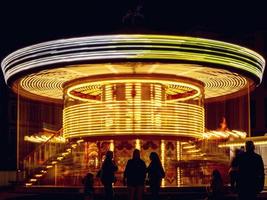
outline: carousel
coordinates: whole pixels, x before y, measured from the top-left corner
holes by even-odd
[[[249,94],[261,82],[265,64],[264,58],[252,50],[233,44],[209,39],[164,35],[105,35],[56,40],[37,44],[20,49],[7,56],[2,62],[2,68],[6,83],[17,95],[18,113],[18,168],[22,171],[26,186],[37,185],[81,185],[81,178],[89,171],[96,174],[100,167],[107,149],[114,151],[114,158],[119,168],[115,185],[122,186],[122,174],[127,162],[131,157],[134,149],[140,149],[142,158],[148,166],[150,152],[158,152],[166,172],[162,186],[191,186],[208,184],[212,169],[219,169],[226,179],[230,159],[233,148],[220,148],[225,142],[243,139],[250,135],[250,103]]]

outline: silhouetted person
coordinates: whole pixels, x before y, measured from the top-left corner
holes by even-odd
[[[162,179],[165,177],[165,173],[158,155],[156,152],[151,152],[150,157],[151,162],[150,163],[147,169],[148,176],[150,189],[152,195],[152,199],[154,200],[158,200],[159,198],[159,192],[161,184]]]
[[[83,178],[82,182],[84,186],[84,199],[87,200],[93,200],[94,196],[94,186],[93,188],[94,183],[93,174],[91,173],[87,173],[87,175]]]
[[[236,192],[237,187],[238,171],[238,159],[241,153],[242,153],[244,152],[239,149],[235,149],[235,154],[231,162],[230,167],[229,173],[230,183],[231,188],[232,192]]]
[[[223,200],[224,198],[224,186],[220,172],[216,169],[214,170],[213,170],[211,179],[209,188],[208,189],[208,200]]]
[[[255,200],[257,195],[257,193],[261,192],[264,186],[264,166],[263,162],[262,157],[254,152],[255,147],[252,141],[247,141],[245,146],[246,150],[246,151],[239,156],[238,163],[238,180],[237,185],[238,195],[240,200]]]
[[[129,194],[129,200],[134,200],[135,194],[137,198],[137,200],[142,200],[143,193],[144,189],[144,185],[146,176],[146,167],[145,163],[140,157],[140,152],[137,148],[133,151],[133,155],[132,159],[128,160],[124,173],[124,177],[123,178],[124,184],[127,183],[128,190]]]
[[[108,200],[113,200],[114,193],[112,184],[115,182],[115,173],[118,169],[117,165],[115,163],[112,159],[113,159],[113,152],[111,151],[107,151],[106,154],[106,156],[101,168],[100,175],[101,181],[104,186],[105,194],[105,199]]]

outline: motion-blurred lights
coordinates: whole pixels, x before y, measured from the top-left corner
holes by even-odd
[[[26,141],[34,143],[43,143],[48,141],[49,139],[49,142],[54,143],[65,143],[66,141],[66,139],[64,137],[60,136],[53,136],[53,138],[50,137],[52,136],[41,135],[43,136],[30,135],[32,136],[26,136],[24,137],[24,141]]]

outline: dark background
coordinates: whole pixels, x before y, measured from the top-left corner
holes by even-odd
[[[196,1],[164,0],[159,1],[153,0],[131,0],[65,1],[54,0],[53,4],[46,1],[7,1],[2,0],[0,3],[0,19],[1,27],[0,31],[1,35],[0,40],[0,59],[2,60],[6,55],[19,48],[40,42],[62,38],[66,38],[80,36],[120,33],[156,33],[195,36],[220,40],[237,44],[250,48],[267,57],[267,13],[264,2],[250,1],[254,3],[248,3],[245,1],[234,1],[227,3],[227,1]],[[12,91],[5,85],[2,73],[0,75],[0,138],[0,170],[16,169],[16,127],[10,121],[16,114],[16,107],[11,103],[12,95]],[[256,99],[262,95],[266,95],[266,91],[267,87],[264,87],[266,80],[259,89],[252,93],[252,98]],[[265,109],[264,107],[256,106],[253,99],[252,111],[258,109]],[[254,131],[255,134],[262,134],[267,128],[264,129],[260,128]],[[252,117],[255,122],[256,116],[254,111]],[[142,8],[137,12],[138,5]],[[130,10],[134,11],[135,15],[131,14]],[[259,120],[265,120],[261,117],[258,117]]]

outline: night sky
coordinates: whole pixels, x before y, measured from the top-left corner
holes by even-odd
[[[151,0],[101,0],[95,1],[91,0],[83,1],[55,1],[49,4],[47,1],[20,1],[0,1],[0,21],[1,25],[0,50],[0,58],[1,60],[8,54],[17,49],[33,44],[50,40],[80,36],[120,33],[160,33],[193,36],[197,36],[231,42],[242,45],[255,50],[267,58],[267,15],[266,8],[263,3],[253,1],[253,4],[247,4],[242,1],[234,1],[228,4],[223,1],[215,1],[211,4],[207,1],[179,1],[163,0],[159,1]],[[13,139],[8,137],[8,117],[8,98],[10,91],[3,81],[3,76],[1,72],[0,77],[0,134],[1,138],[0,143],[0,156],[4,159],[0,159],[0,169],[11,169],[15,167],[14,160],[12,157],[16,145]],[[135,12],[136,16],[131,15],[130,9]],[[7,153],[11,154],[11,160]]]

